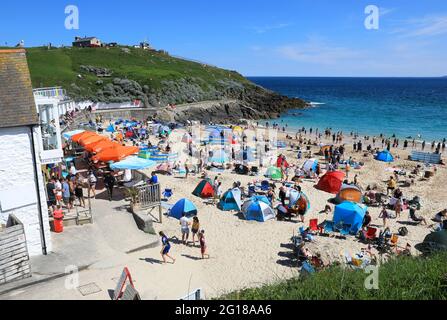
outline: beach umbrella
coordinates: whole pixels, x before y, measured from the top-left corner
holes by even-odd
[[[104,150],[111,148],[115,148],[120,146],[121,145],[117,143],[109,140],[103,140],[98,142],[93,145],[89,145],[88,148],[90,152],[98,153]]]
[[[115,148],[109,148],[104,150],[100,152],[96,155],[92,157],[92,160],[95,161],[107,162],[112,161],[116,162],[121,160],[128,156],[139,153],[139,148],[137,147],[129,147],[119,146]]]
[[[298,200],[301,196],[301,194],[298,190],[294,189],[290,189],[289,192],[289,206],[291,206],[295,205]]]
[[[266,173],[265,176],[272,179],[282,179],[282,173],[280,169],[280,168],[273,166],[268,168]]]
[[[76,131],[72,131],[64,133],[63,136],[66,140],[71,140],[73,136],[84,133],[86,131],[84,130],[74,130]]]
[[[91,136],[86,138],[82,138],[80,141],[80,144],[85,147],[87,147],[92,144],[98,143],[99,141],[108,140],[106,137],[98,135],[94,136]]]
[[[118,162],[111,164],[110,167],[113,170],[124,170],[128,169],[133,170],[142,170],[150,168],[156,166],[156,162],[149,160],[136,157],[132,156],[133,157],[128,157]]]
[[[106,128],[106,132],[113,133],[116,131],[114,126],[115,125],[111,124]]]
[[[169,212],[169,216],[177,219],[181,219],[184,213],[189,218],[197,215],[198,211],[195,205],[189,200],[184,198],[180,200],[171,208]]]
[[[88,131],[84,131],[84,132],[76,134],[71,137],[72,141],[76,143],[79,143],[82,138],[86,138],[90,136],[95,136],[97,135],[96,132]]]

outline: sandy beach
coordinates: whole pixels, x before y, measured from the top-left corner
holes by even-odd
[[[200,260],[200,248],[180,244],[175,239],[181,238],[179,220],[167,217],[161,225],[156,225],[157,231],[164,231],[169,237],[174,238],[172,253],[177,259],[175,265],[161,266],[155,265],[151,268],[163,268],[163,278],[175,283],[185,276],[184,267],[193,268],[194,282],[206,291],[207,297],[217,297],[227,292],[249,287],[254,287],[293,277],[298,274],[297,262],[292,263],[291,237],[297,234],[299,227],[304,225],[294,220],[290,222],[273,220],[263,223],[245,220],[242,215],[232,212],[224,212],[191,194],[201,179],[191,174],[187,179],[175,176],[159,176],[162,188],[172,188],[174,195],[168,202],[172,204],[182,198],[188,198],[196,205],[202,228],[206,230],[209,252],[212,257],[208,260]],[[359,170],[352,169],[349,177],[350,181],[357,173],[359,184],[363,189],[372,184],[378,185],[379,191],[386,192],[386,182],[395,168],[403,169],[409,172],[420,163],[406,160],[411,150],[393,149],[392,153],[400,158],[390,164],[374,160],[372,155],[364,158],[363,153],[355,153],[349,143],[345,140],[347,157],[352,156],[354,160],[363,162],[364,166]],[[402,189],[405,197],[410,200],[416,195],[421,198],[422,209],[417,213],[425,216],[430,226],[433,215],[447,207],[444,184],[447,178],[447,169],[439,165],[436,174],[427,181],[416,181],[415,185]],[[345,240],[318,236],[315,242],[307,245],[313,254],[320,253],[325,261],[330,262],[338,261],[343,262],[345,253],[356,253],[367,246],[351,236]],[[334,195],[315,189],[315,181],[305,180],[300,185],[312,204],[305,218],[305,226],[309,225],[309,219],[317,218],[319,222],[332,219],[332,214],[319,213]],[[424,225],[413,226],[406,223],[410,221],[407,210],[402,213],[401,218],[389,220],[388,224],[392,232],[397,232],[398,228],[405,226],[410,230],[408,236],[401,238],[398,245],[404,247],[408,242],[413,246],[412,254],[419,254],[414,246],[422,241],[431,229]],[[240,181],[243,187],[256,180],[262,180],[266,166],[258,176],[237,175],[227,170],[221,173],[208,172],[211,179],[218,175],[225,191],[232,187],[233,182]],[[290,165],[301,166],[306,159],[297,159],[296,152],[288,148],[277,151],[285,154]],[[379,219],[380,207],[371,207],[372,224],[382,229],[382,219]],[[319,146],[312,146],[311,154],[323,163],[324,157],[313,155],[319,151]],[[157,250],[152,250],[155,259],[159,258]],[[282,133],[278,133],[278,140],[285,140]],[[151,169],[145,173],[150,174]]]

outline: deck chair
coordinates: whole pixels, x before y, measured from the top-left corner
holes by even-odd
[[[317,231],[317,233],[320,229],[318,225],[318,219],[311,219],[309,223],[309,227],[311,231]]]
[[[167,201],[173,196],[173,192],[172,189],[165,189],[162,195],[163,195],[164,199]]]
[[[376,228],[368,227],[367,232],[365,235],[365,237],[367,241],[371,241],[376,239],[377,230]]]

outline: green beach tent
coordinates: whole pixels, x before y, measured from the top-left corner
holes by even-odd
[[[282,173],[280,169],[277,167],[273,166],[269,168],[268,168],[266,173],[265,176],[271,179],[278,180],[282,179]]]
[[[193,192],[193,195],[203,198],[212,198],[214,195],[214,190],[212,182],[210,179],[204,179],[199,183]]]

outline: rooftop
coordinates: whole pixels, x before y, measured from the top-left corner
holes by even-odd
[[[8,49],[6,50],[0,50],[0,128],[31,125],[38,124],[38,117],[33,93],[32,86],[26,55],[25,49]]]

